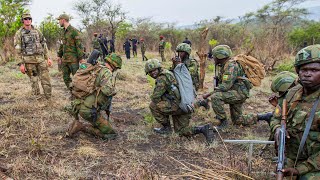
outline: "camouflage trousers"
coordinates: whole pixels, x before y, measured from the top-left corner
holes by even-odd
[[[293,177],[292,179],[301,180],[319,180],[320,178],[320,171],[315,171],[317,172],[310,172],[303,175],[301,175],[297,177]],[[294,165],[294,160],[287,158],[287,163],[286,167],[293,167]],[[299,164],[299,160],[297,163],[297,167]],[[290,179],[290,177],[287,177],[287,179]]]
[[[87,107],[82,103],[81,104],[81,100],[77,99],[73,101],[72,101],[71,105],[72,109],[70,110],[73,115],[75,116],[79,115],[84,119],[92,124],[94,128],[93,131],[98,130],[100,131],[97,131],[103,134],[115,134],[115,132],[111,124],[108,120],[103,117],[100,111],[97,112],[97,118],[98,119],[94,120],[92,112],[92,109]],[[92,132],[91,134],[96,134],[96,132]]]
[[[64,82],[68,89],[70,89],[70,84],[72,81],[72,77],[71,79],[70,74],[74,75],[79,68],[79,63],[72,63],[62,62],[61,67],[61,69],[63,73],[63,78]]]
[[[50,81],[48,66],[46,61],[44,61],[40,63],[26,63],[25,66],[27,72],[26,73],[29,77],[31,82],[32,90],[32,94],[34,95],[38,95],[40,94],[39,81],[40,80],[46,99],[51,97],[52,89]]]
[[[242,112],[243,108],[243,104],[247,98],[246,96],[234,90],[229,90],[231,91],[223,92],[215,92],[212,96],[211,98],[212,108],[216,115],[216,118],[220,120],[227,119],[227,115],[224,108],[224,104],[229,104],[230,110],[231,119],[234,124],[239,125],[245,125],[243,126],[255,124],[257,121],[257,115],[252,114],[250,115],[243,115]]]
[[[153,116],[159,124],[170,124],[170,120],[169,117],[172,116],[174,131],[180,135],[185,136],[189,136],[193,134],[193,128],[189,126],[190,121],[191,117],[191,113],[186,113],[181,110],[178,105],[169,101],[160,101],[160,102],[156,104],[152,102],[150,103],[149,107]]]
[[[141,51],[142,57],[142,61],[147,61],[147,57],[145,55],[145,51]]]
[[[164,53],[164,50],[160,50],[159,52],[161,57],[161,61],[164,62],[166,61]]]

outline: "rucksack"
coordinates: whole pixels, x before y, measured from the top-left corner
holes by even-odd
[[[87,68],[82,69],[78,69],[75,75],[73,76],[72,81],[72,93],[76,98],[80,98],[81,99],[86,97],[94,92],[97,88],[95,85],[95,81],[99,73],[99,71],[103,68],[97,64],[98,65],[93,65],[89,63],[86,63]]]
[[[261,84],[261,80],[265,77],[266,73],[264,67],[264,66],[260,61],[255,58],[254,57],[243,54],[236,55],[233,59],[240,64],[244,71],[247,77],[251,83],[255,86],[260,86]]]
[[[192,79],[189,71],[184,63],[180,63],[174,68],[173,72],[176,79],[178,83],[181,100],[179,104],[179,106],[183,111],[187,113],[191,113],[194,112],[194,108],[193,103],[195,99],[196,95],[195,88],[194,90]]]

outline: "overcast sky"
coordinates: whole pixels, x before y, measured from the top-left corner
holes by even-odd
[[[248,12],[254,11],[262,7],[266,4],[273,1],[271,0],[188,0],[190,1],[184,0],[115,0],[115,2],[122,4],[124,10],[128,12],[128,16],[133,18],[144,17],[152,17],[153,20],[157,22],[175,22],[179,25],[191,25],[201,20],[207,19],[211,19],[217,16],[221,16],[227,18],[236,18],[243,15]],[[33,0],[30,10],[33,17],[34,24],[38,24],[50,13],[56,17],[65,12],[72,15],[74,19],[70,23],[79,28],[80,24],[80,20],[73,8],[74,4],[78,0]],[[320,0],[311,0],[303,4],[303,7],[320,6]]]

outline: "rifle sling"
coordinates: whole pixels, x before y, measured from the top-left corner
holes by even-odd
[[[305,128],[301,141],[299,147],[295,162],[294,167],[295,169],[300,153],[301,155],[301,152],[304,146],[308,135],[314,118],[316,110],[318,106],[319,102],[319,96],[313,105],[310,116],[309,115],[308,121]]]

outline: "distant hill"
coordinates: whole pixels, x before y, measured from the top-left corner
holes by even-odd
[[[318,21],[320,21],[320,6],[316,6],[314,7],[310,7],[306,9],[310,12],[310,15],[307,16],[307,19]]]

